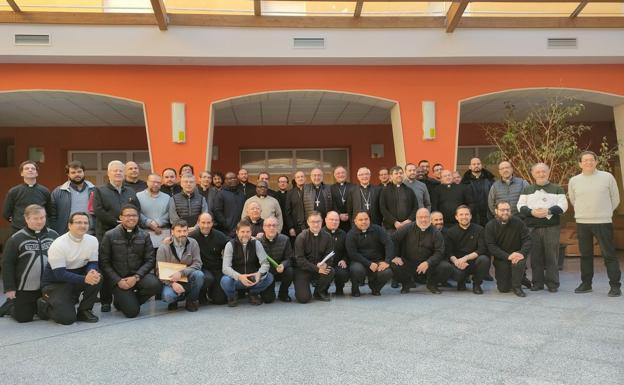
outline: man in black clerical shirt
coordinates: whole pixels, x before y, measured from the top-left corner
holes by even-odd
[[[380,207],[383,218],[384,227],[390,235],[404,226],[413,222],[415,218],[415,214],[418,204],[416,197],[413,191],[403,183],[404,176],[403,169],[399,166],[395,166],[390,169],[392,183],[382,190],[380,197]]]

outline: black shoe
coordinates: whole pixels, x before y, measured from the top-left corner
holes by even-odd
[[[530,291],[539,291],[544,290],[544,286],[536,285],[535,285],[530,288]]]
[[[493,277],[488,273],[483,279],[486,281],[494,281]]]
[[[477,283],[473,284],[473,289],[472,289],[474,294],[478,294],[479,295],[483,294],[483,291],[480,284],[475,284]]]
[[[398,282],[393,280],[391,284],[391,287],[397,289],[395,288],[399,288],[399,284]]]
[[[178,309],[178,305],[177,301],[169,304],[168,305],[168,310],[171,311],[176,310]]]
[[[430,285],[426,285],[427,289],[433,294],[441,294],[441,291],[436,287],[438,286]]]
[[[228,302],[227,303],[228,307],[234,307],[238,306],[238,297],[236,296],[232,298],[228,298]]]
[[[0,317],[4,317],[6,315],[11,315],[12,310],[14,302],[15,301],[11,299],[7,299],[0,307]]]
[[[581,283],[574,291],[574,292],[579,294],[582,293],[587,293],[592,292],[592,288],[591,284],[583,283]]]
[[[608,296],[611,297],[617,297],[621,296],[621,289],[618,287],[611,287],[610,291],[608,292]]]
[[[48,313],[49,305],[43,298],[39,298],[36,302],[37,306],[37,314],[39,319],[44,320],[49,320],[49,315]]]
[[[248,300],[251,305],[257,306],[262,304],[263,303],[261,298],[259,295],[255,294],[249,294],[249,298]]]
[[[401,289],[400,292],[402,294],[406,294],[410,292],[410,285],[408,284],[404,284]]]
[[[287,303],[292,302],[292,300],[290,296],[288,295],[279,295],[278,298],[281,302],[285,302]]]
[[[86,310],[80,311],[80,309],[77,313],[77,321],[80,321],[90,323],[95,323],[99,321],[99,318],[93,314],[94,313],[90,310]]]
[[[526,297],[526,293],[523,291],[521,287],[519,288],[514,288],[513,291],[514,294],[519,297]]]
[[[101,312],[111,312],[111,304],[102,304],[101,307]]]
[[[336,287],[335,293],[333,293],[337,296],[344,296],[344,292],[343,287]]]
[[[315,291],[314,294],[314,298],[321,301],[325,302],[329,302],[330,301],[330,297],[327,294],[320,292]]]
[[[353,297],[360,297],[361,295],[359,288],[357,285],[353,285],[355,286],[352,286],[351,295]]]
[[[457,289],[459,291],[465,291],[467,290],[465,282],[458,282]]]
[[[190,312],[194,312],[198,311],[199,305],[199,301],[197,300],[195,301],[186,301],[185,305],[185,309]]]
[[[374,296],[381,296],[381,293],[379,289],[372,289],[371,295],[372,294]]]
[[[550,293],[554,293],[558,292],[558,288],[556,287],[548,287],[547,289]]]
[[[200,305],[205,305],[209,303],[209,302],[208,298],[204,296],[200,296],[199,301]]]
[[[527,287],[525,288],[530,289],[532,288],[532,284],[530,280],[528,278],[524,277],[521,282],[521,285]]]

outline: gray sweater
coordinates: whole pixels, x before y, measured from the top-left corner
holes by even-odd
[[[612,223],[613,212],[618,206],[620,201],[618,188],[615,179],[611,173],[597,170],[591,175],[580,174],[571,178],[568,185],[568,194],[575,211],[575,218],[577,223],[593,224],[606,223]]]

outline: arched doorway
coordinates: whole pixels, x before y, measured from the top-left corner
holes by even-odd
[[[350,168],[351,179],[355,179],[355,173],[358,167],[367,166],[373,170],[405,161],[405,154],[399,107],[396,101],[365,95],[323,90],[291,90],[261,93],[239,96],[214,102],[211,107],[210,135],[208,139],[207,164],[213,170],[232,170],[245,166],[252,174],[265,170],[276,174],[290,174],[296,169],[308,170],[314,167],[321,167],[327,174],[331,174],[331,169],[339,164]]]
[[[65,181],[64,166],[69,160],[81,160],[85,166],[87,178],[97,184],[105,183],[107,162],[115,159],[126,161],[132,160],[138,163],[144,176],[151,172],[151,160],[143,102],[101,94],[60,90],[13,90],[0,93],[0,176],[4,182],[0,195],[4,197],[9,187],[20,182],[20,176],[15,167],[28,158],[40,162],[40,173],[39,182],[51,190]]]

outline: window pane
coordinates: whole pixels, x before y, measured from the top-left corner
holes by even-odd
[[[141,151],[139,152],[134,152],[132,153],[132,157],[133,161],[137,163],[141,171],[150,171],[151,169],[151,165],[149,156],[149,152],[145,151]]]
[[[259,171],[266,169],[266,162],[265,151],[241,151],[241,168],[244,168],[251,172],[253,170]]]
[[[303,168],[304,169],[310,169],[315,167],[319,167],[321,158],[320,150],[296,150],[296,168],[299,169]]]
[[[330,168],[332,169],[340,165],[348,169],[348,154],[347,150],[341,149],[335,150],[324,150],[323,155],[324,164],[323,165],[324,168]]]
[[[80,161],[86,169],[84,170],[89,170],[94,171],[98,169],[98,153],[80,153],[76,152],[72,154],[72,161]]]
[[[293,165],[293,152],[288,150],[284,151],[284,150],[278,151],[268,151],[268,169],[291,169]]]
[[[488,156],[492,153],[496,151],[496,147],[479,147],[478,150],[478,155],[484,165],[490,165],[488,162]]]
[[[106,170],[108,166],[108,163],[114,160],[116,160],[120,161],[124,163],[128,160],[127,157],[127,153],[125,152],[103,152],[101,153],[102,159],[102,170]]]
[[[457,164],[460,165],[469,165],[472,158],[475,157],[475,148],[459,148],[458,151],[458,155]]]

